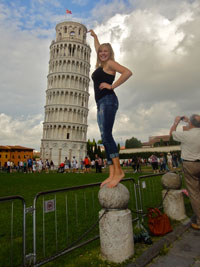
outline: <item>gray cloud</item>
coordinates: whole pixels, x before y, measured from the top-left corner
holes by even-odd
[[[116,54],[116,60],[128,67],[133,71],[133,76],[123,85],[116,89],[117,94],[120,100],[120,108],[115,126],[115,135],[118,140],[122,137],[125,139],[134,136],[144,141],[151,135],[164,134],[168,134],[170,126],[175,116],[181,114],[189,115],[192,113],[199,113],[199,87],[200,81],[198,60],[200,51],[199,48],[200,35],[198,29],[200,25],[198,2],[189,3],[176,1],[176,6],[172,5],[168,10],[174,9],[174,13],[170,20],[167,10],[165,10],[166,2],[162,1],[158,8],[157,1],[151,1],[151,5],[142,10],[140,5],[128,15],[120,17],[116,15],[107,22],[102,25],[98,25],[96,29],[99,34],[101,43],[110,41],[115,48],[116,42],[120,43],[120,48]],[[120,26],[121,30],[114,34],[117,22]]]
[[[2,113],[1,115],[0,113],[0,143],[4,145],[23,145],[29,147],[31,147],[37,150],[39,149],[39,145],[41,137],[42,127],[42,115],[40,114],[33,116],[27,116],[29,117],[21,116],[20,118],[14,119],[12,117]]]
[[[163,15],[169,19],[173,19],[184,12],[185,10],[189,9],[194,6],[195,8],[198,4],[198,1],[194,0],[175,0],[171,1],[167,0],[147,0],[149,1],[143,0],[129,0],[130,5],[135,9],[148,10],[152,11],[154,13],[156,12],[162,15]]]
[[[50,40],[40,39],[29,33],[20,31],[14,27],[9,30],[8,32],[6,28],[1,28],[0,32],[1,36],[4,36],[0,44],[0,56],[2,64],[0,66],[0,71],[3,75],[0,78],[1,89],[0,100],[1,102],[0,111],[11,115],[32,114],[36,114],[43,111],[43,107],[45,103],[45,97],[44,92],[46,88],[46,77],[48,69],[48,57],[49,59],[48,50]]]
[[[95,24],[95,30],[98,34],[100,42],[111,42],[116,55],[116,59],[119,63],[128,67],[133,71],[133,75],[127,82],[115,90],[119,98],[120,106],[114,128],[114,135],[118,143],[134,136],[143,141],[147,140],[150,135],[168,134],[170,125],[176,115],[189,115],[193,113],[199,113],[200,84],[199,65],[200,52],[199,48],[200,36],[199,30],[200,26],[199,1],[168,1],[139,0],[130,2],[131,7],[125,5],[123,1],[113,1],[107,5],[101,1],[92,12],[91,19],[84,20],[90,25]],[[39,149],[42,135],[42,122],[44,113],[45,93],[47,81],[49,54],[49,46],[55,34],[55,25],[64,17],[53,15],[44,9],[44,15],[41,21],[42,27],[33,28],[37,20],[33,12],[30,18],[30,23],[26,29],[22,29],[23,24],[20,15],[10,20],[7,19],[10,14],[10,10],[4,6],[3,12],[0,17],[0,33],[2,37],[0,44],[0,57],[1,61],[0,70],[1,74],[0,79],[0,144],[25,145]],[[96,120],[96,105],[94,99],[92,80],[90,86],[90,94],[88,124],[88,138],[99,140],[100,136]],[[92,49],[91,66],[91,74],[94,69],[96,59],[92,37],[87,37]],[[49,23],[54,26],[48,28]],[[36,0],[33,8],[37,6]]]
[[[109,3],[103,0],[100,0],[97,5],[93,8],[92,12],[92,16],[95,21],[98,21],[98,23],[102,23],[102,21],[104,21],[106,22],[109,18],[113,16],[117,13],[118,14],[122,14],[129,11],[127,10],[129,9],[125,1],[119,0],[114,0]]]

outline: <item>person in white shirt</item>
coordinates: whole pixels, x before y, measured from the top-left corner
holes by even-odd
[[[76,159],[74,155],[72,161],[72,166],[73,172],[76,172]]]
[[[186,185],[187,187],[192,208],[197,218],[196,223],[192,223],[192,227],[197,230],[200,230],[200,115],[194,114],[190,118],[183,116],[184,117],[177,116],[174,121],[173,125],[171,127],[170,132],[170,136],[172,135],[173,139],[181,143],[181,157],[183,161],[183,168]],[[183,129],[185,131],[175,131],[178,125],[181,120],[187,123],[187,126],[184,126]]]
[[[7,162],[7,172],[10,173],[11,171],[11,163],[9,159]]]
[[[168,152],[167,155],[167,163],[170,170],[172,170],[173,167],[172,162],[172,156],[170,152]]]
[[[22,159],[19,164],[20,172],[23,172],[23,164],[24,166]]]
[[[42,171],[43,167],[43,163],[41,159],[37,161],[37,168],[39,173]]]

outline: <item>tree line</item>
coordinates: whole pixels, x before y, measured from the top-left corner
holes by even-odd
[[[94,160],[96,154],[103,159],[106,158],[105,151],[101,149],[102,144],[102,140],[98,140],[97,143],[95,139],[92,140],[88,139],[87,146],[87,155],[91,158],[89,159]],[[142,146],[142,142],[136,138],[134,137],[131,138],[126,140],[125,143],[125,148],[141,148]],[[164,142],[162,138],[161,137],[160,141],[154,144],[154,147],[157,147],[179,145],[180,143],[174,140],[172,136],[170,136],[170,138],[168,142]],[[129,154],[120,154],[120,158],[128,158],[133,156],[132,152],[129,156]],[[138,153],[138,156],[143,157],[144,157],[144,152],[142,153]],[[118,151],[120,151],[120,145],[118,142]],[[146,153],[145,151],[145,156],[149,156],[147,151]]]
[[[90,141],[90,139],[88,139],[87,146],[87,155],[91,158],[89,159],[94,160],[96,154],[103,159],[106,158],[106,155],[104,150],[101,150],[102,142],[102,140],[98,140],[97,143],[95,139],[92,140],[94,141]],[[120,144],[118,144],[118,153],[120,150]]]
[[[171,146],[176,145],[180,145],[180,142],[175,141],[172,136],[170,136],[169,141],[163,141],[162,137],[158,142],[154,143],[154,147]],[[141,148],[142,146],[142,145],[141,141],[134,137],[131,138],[126,140],[125,143],[125,148]]]

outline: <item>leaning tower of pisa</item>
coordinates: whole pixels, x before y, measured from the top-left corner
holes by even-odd
[[[43,160],[47,159],[54,162],[55,165],[59,165],[67,156],[70,160],[74,155],[78,162],[85,157],[87,149],[86,144],[88,107],[89,93],[88,91],[89,85],[90,56],[91,50],[89,46],[86,42],[86,36],[87,30],[85,26],[79,23],[70,21],[66,21],[56,25],[56,40],[53,40],[50,46],[49,72],[47,78],[46,102],[45,109],[45,116],[43,126],[43,136],[41,142],[41,156]]]

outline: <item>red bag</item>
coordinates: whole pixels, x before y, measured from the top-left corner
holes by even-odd
[[[172,229],[169,218],[166,214],[162,214],[160,210],[157,208],[149,208],[148,211],[148,225],[151,233],[158,236],[160,235],[164,235],[172,231]]]

